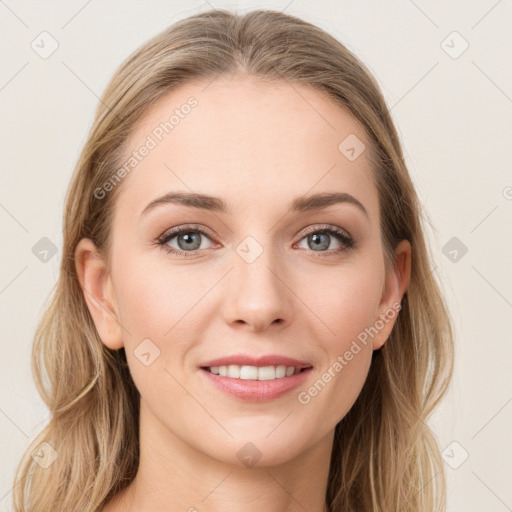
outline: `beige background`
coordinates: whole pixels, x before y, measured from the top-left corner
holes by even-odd
[[[47,296],[57,277],[60,256],[62,200],[74,165],[89,128],[98,98],[115,69],[131,51],[174,21],[211,7],[236,9],[240,12],[267,7],[303,17],[327,30],[363,59],[381,84],[402,138],[411,173],[435,229],[429,234],[437,265],[434,271],[444,287],[457,328],[457,362],[452,388],[431,421],[445,455],[449,486],[448,511],[457,512],[512,510],[512,439],[511,331],[512,323],[512,229],[512,184],[511,161],[512,133],[511,0],[452,1],[426,0],[361,1],[291,0],[260,2],[113,1],[83,0],[45,2],[0,0],[1,67],[0,71],[1,153],[0,225],[2,230],[0,288],[2,333],[0,365],[0,511],[11,510],[11,486],[15,465],[28,443],[47,421],[47,411],[34,388],[30,366],[31,340]],[[58,253],[44,263],[31,250],[45,236],[55,244]],[[52,37],[59,45],[54,53],[43,59],[30,45],[42,47],[41,37],[46,37],[44,48],[51,49]],[[462,256],[461,244],[468,248]],[[52,36],[39,36],[45,30]]]

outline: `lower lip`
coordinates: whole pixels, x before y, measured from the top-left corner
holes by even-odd
[[[309,368],[297,374],[291,376],[269,380],[246,380],[220,376],[212,373],[208,370],[201,368],[200,371],[212,384],[222,391],[243,400],[258,402],[262,402],[275,399],[289,392],[303,383],[308,377],[313,368]]]

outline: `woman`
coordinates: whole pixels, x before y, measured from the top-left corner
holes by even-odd
[[[116,71],[99,104],[94,123],[74,173],[65,203],[63,262],[54,297],[37,330],[32,359],[37,386],[52,414],[50,422],[28,449],[15,477],[15,510],[147,511],[178,510],[439,511],[445,508],[444,472],[437,442],[425,421],[447,389],[453,370],[452,324],[433,274],[421,222],[423,213],[403,159],[399,138],[377,84],[363,64],[340,43],[319,28],[284,13],[259,10],[242,15],[216,10],[183,19],[142,46]]]

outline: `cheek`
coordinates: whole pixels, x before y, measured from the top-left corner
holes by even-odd
[[[188,349],[187,343],[193,337],[191,332],[196,330],[190,327],[194,312],[193,306],[199,299],[195,297],[201,290],[191,289],[175,275],[170,276],[162,273],[150,265],[138,266],[136,261],[132,265],[128,260],[125,264],[126,277],[119,286],[118,309],[123,322],[123,342],[131,376],[144,401],[157,417],[166,410],[172,411],[171,404],[179,409],[186,407],[189,396],[177,382],[183,382],[181,376],[174,370],[183,366]]]
[[[321,293],[316,291],[312,308],[329,329],[327,348],[329,352],[343,350],[348,343],[373,324],[378,314],[378,308],[381,298],[383,279],[378,262],[368,265],[348,265],[326,275],[322,280],[324,284],[321,288]],[[318,280],[315,286],[319,286]]]
[[[329,408],[332,423],[336,423],[346,414],[357,398],[365,382],[371,362],[372,352],[372,335],[368,333],[378,317],[377,311],[381,296],[383,278],[378,261],[374,261],[373,265],[353,266],[339,269],[326,280],[329,285],[323,288],[323,293],[316,293],[314,300],[314,308],[321,320],[329,329],[322,329],[323,335],[319,337],[324,357],[318,373],[318,379],[312,388],[306,389],[300,400],[304,405],[314,401],[313,409],[318,408],[318,414],[326,414],[322,410],[326,403],[332,404]]]
[[[299,403],[304,407],[304,411],[311,417],[321,418],[321,428],[333,428],[349,411],[360,394],[366,380],[371,363],[372,351],[370,345],[348,343],[345,347],[340,347],[344,343],[339,343],[339,349],[333,351],[329,360],[317,373],[316,378],[310,382],[309,387],[301,389],[297,397]]]
[[[124,330],[122,334],[127,359],[134,382],[143,396],[153,396],[157,387],[162,386],[166,389],[175,384],[169,375],[179,368],[181,372],[190,362],[187,356],[200,338],[203,324],[208,321],[208,292],[217,280],[211,268],[205,268],[202,272],[192,271],[189,265],[171,265],[162,256],[161,261],[143,256],[122,259],[116,267],[114,277],[118,309]],[[176,391],[180,391],[176,384]]]
[[[168,366],[168,360],[178,361],[181,351],[179,340],[185,339],[183,329],[190,328],[191,310],[203,292],[196,286],[190,287],[179,271],[170,273],[141,258],[124,258],[116,268],[115,282],[117,306],[123,329],[122,335],[126,353],[135,382],[154,371],[161,371]],[[148,361],[153,361],[147,366],[143,364]],[[148,352],[149,356],[140,357]]]
[[[119,266],[116,287],[119,291],[117,299],[120,314],[126,326],[130,333],[162,340],[169,330],[174,333],[174,327],[183,318],[206,292],[210,279],[190,279],[190,271],[186,273],[186,267],[169,269],[169,265],[164,265],[140,258],[133,261],[127,259]]]

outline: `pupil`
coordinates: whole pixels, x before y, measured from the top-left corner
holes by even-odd
[[[185,233],[187,234],[182,234],[178,239],[179,244],[182,249],[196,249],[200,246],[199,235],[198,233]],[[195,246],[187,245],[184,248],[181,243],[181,239],[184,239],[186,244],[195,243]]]
[[[328,235],[324,233],[325,234],[316,234],[310,235],[310,240],[313,241],[316,248],[326,249],[329,245],[329,239]],[[325,237],[323,243],[322,241],[319,237]]]

